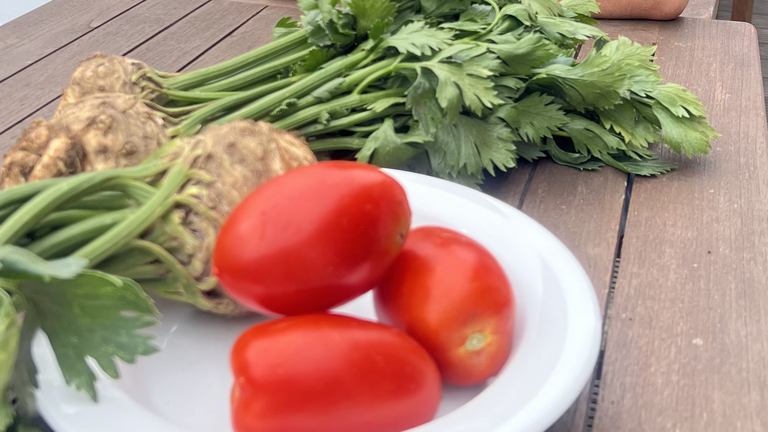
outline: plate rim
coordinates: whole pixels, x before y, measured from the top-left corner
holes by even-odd
[[[570,370],[579,372],[566,377],[566,385],[560,384],[556,387],[566,388],[553,395],[539,392],[533,400],[527,404],[525,410],[489,432],[507,432],[520,430],[519,423],[524,423],[529,429],[522,429],[528,431],[544,431],[555,423],[576,401],[589,381],[597,362],[602,341],[603,323],[602,313],[595,290],[585,270],[571,251],[552,233],[542,225],[521,211],[488,194],[469,187],[433,177],[402,170],[383,169],[400,182],[412,182],[446,191],[479,204],[484,203],[506,217],[525,221],[527,228],[535,232],[535,236],[547,241],[536,244],[543,259],[547,261],[545,251],[553,251],[569,266],[571,275],[578,275],[578,281],[570,280],[567,285],[577,285],[574,289],[563,290],[567,311],[582,309],[582,314],[569,314],[567,322],[569,334],[565,339],[563,352],[553,371]],[[57,432],[75,432],[83,425],[67,423],[68,416],[57,415],[56,396],[53,391],[47,393],[37,390],[35,394],[40,414]],[[149,422],[143,427],[162,428],[164,432],[185,432],[180,428],[129,398],[122,397],[129,405],[129,412],[141,411],[147,414],[144,419]],[[60,386],[61,375],[45,370],[41,367],[39,379],[49,385]],[[95,367],[98,387],[111,379],[100,370]],[[566,357],[569,364],[579,363],[579,368],[563,364]],[[558,375],[554,373],[546,380],[549,384]],[[575,328],[578,334],[570,335],[571,328]],[[541,415],[542,410],[554,414]],[[558,261],[558,267],[564,265],[563,261]],[[549,397],[548,403],[540,399]],[[554,274],[566,273],[559,270]],[[50,351],[50,344],[45,348]],[[106,389],[99,388],[100,393]]]

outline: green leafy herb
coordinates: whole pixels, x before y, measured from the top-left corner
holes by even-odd
[[[117,378],[119,374],[115,360],[120,359],[129,363],[135,362],[137,357],[154,353],[157,349],[151,342],[153,336],[137,332],[157,323],[152,316],[158,313],[152,301],[135,282],[100,272],[87,270],[73,279],[59,281],[55,283],[31,280],[21,283],[18,289],[27,303],[27,311],[47,335],[67,383],[87,393],[96,401],[95,375],[87,363],[88,358],[94,359],[102,370],[111,377]]]
[[[0,430],[6,430],[14,421],[15,412],[11,403],[8,397],[8,386],[11,380],[16,361],[21,331],[21,327],[18,315],[10,295],[4,291],[0,289]]]

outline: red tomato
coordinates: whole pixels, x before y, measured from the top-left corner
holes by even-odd
[[[272,179],[255,190],[230,214],[219,233],[213,257],[213,272],[229,295],[245,306],[267,314],[292,315],[323,311],[344,303],[375,287],[399,253],[410,225],[411,213],[404,190],[395,180],[374,166],[353,162],[333,161],[299,168]]]
[[[233,425],[236,432],[399,432],[430,421],[436,413],[441,397],[440,373],[430,355],[414,340],[399,330],[380,324],[343,316],[327,314],[314,314],[279,319],[256,325],[242,334],[233,347],[231,359],[235,380],[231,396]]]
[[[375,293],[377,314],[381,320],[405,331],[422,344],[437,362],[444,381],[450,384],[464,386],[480,384],[498,373],[510,355],[514,322],[514,299],[509,281],[499,264],[489,252],[477,242],[459,233],[440,227],[421,227],[413,230],[409,233],[401,254]]]

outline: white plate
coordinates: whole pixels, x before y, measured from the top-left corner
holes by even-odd
[[[411,430],[417,432],[543,432],[556,421],[576,399],[590,377],[600,348],[601,320],[597,300],[589,279],[572,254],[547,230],[519,211],[482,193],[438,179],[399,171],[389,171],[407,190],[414,216],[414,225],[441,225],[463,232],[486,246],[500,262],[511,280],[517,301],[516,330],[512,357],[498,377],[485,386],[461,389],[446,388],[438,416],[434,421]],[[34,355],[40,372],[37,396],[40,412],[56,432],[229,432],[229,391],[232,380],[228,363],[229,349],[239,333],[256,322],[254,318],[234,320],[205,315],[179,305],[163,302],[159,304],[163,314],[162,325],[155,328],[161,353],[141,359],[136,365],[122,365],[122,380],[111,380],[99,371],[97,387],[100,403],[96,404],[66,386],[46,338],[38,337],[35,342]],[[369,319],[375,318],[370,293],[336,310]]]

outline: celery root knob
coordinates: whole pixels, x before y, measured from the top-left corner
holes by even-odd
[[[293,133],[275,129],[269,123],[246,120],[238,120],[227,124],[207,126],[198,136],[181,139],[178,146],[168,156],[169,160],[179,160],[190,154],[195,155],[189,167],[204,176],[194,176],[183,185],[178,195],[192,200],[192,206],[180,202],[167,217],[183,229],[181,235],[170,233],[168,241],[159,243],[185,266],[190,275],[203,285],[211,281],[211,259],[217,234],[223,221],[250,192],[264,182],[294,168],[316,162],[316,158],[303,139]],[[246,311],[223,293],[217,285],[203,294],[211,312],[226,315],[238,315]],[[195,245],[189,245],[191,239]]]
[[[111,55],[101,52],[97,52],[79,63],[68,85],[62,95],[59,110],[88,96],[96,94],[107,93],[140,94],[143,90],[140,79],[134,83],[134,77],[140,72],[150,71],[149,66],[142,62],[124,57]]]
[[[39,120],[32,123],[4,158],[1,171],[0,186],[6,188],[29,181],[72,175],[82,172],[103,170],[138,165],[167,141],[164,122],[157,114],[142,103],[138,96],[119,94],[94,95],[65,106],[49,121]]]

